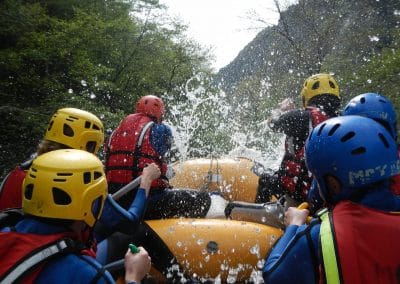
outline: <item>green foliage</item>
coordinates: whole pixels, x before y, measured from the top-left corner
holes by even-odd
[[[164,7],[154,0],[133,0],[129,1],[107,0],[84,1],[72,0],[30,1],[6,0],[0,2],[0,94],[3,102],[0,111],[2,121],[1,130],[7,134],[2,140],[1,145],[2,157],[0,169],[0,176],[16,164],[26,159],[35,149],[52,114],[60,107],[76,107],[91,111],[102,119],[106,129],[114,129],[125,115],[133,111],[135,103],[140,96],[154,93],[162,96],[167,92],[172,94],[183,84],[197,72],[209,73],[207,53],[184,36],[185,27],[174,20],[162,16]],[[29,136],[21,140],[21,136]]]
[[[226,154],[234,148],[247,147],[267,152],[278,144],[281,137],[270,132],[264,123],[279,102],[288,97],[298,100],[303,79],[316,72],[333,72],[338,81],[345,104],[352,96],[365,92],[379,92],[389,97],[399,110],[400,100],[398,84],[400,71],[399,1],[301,0],[280,13],[280,23],[263,31],[240,55],[231,68],[225,68],[218,75],[224,79],[222,93],[212,84],[215,77],[210,68],[210,54],[195,42],[185,37],[185,25],[165,15],[165,8],[156,0],[95,0],[91,1],[69,0],[29,1],[5,0],[0,2],[0,94],[2,102],[0,109],[0,130],[5,134],[0,145],[1,157],[0,176],[33,153],[52,114],[60,107],[77,107],[93,112],[104,122],[105,129],[113,130],[127,113],[133,112],[135,103],[142,95],[153,94],[161,96],[167,103],[166,121],[173,127],[176,141],[172,158],[179,158]]]

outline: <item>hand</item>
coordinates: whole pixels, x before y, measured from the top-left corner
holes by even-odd
[[[293,225],[297,225],[299,226],[305,224],[308,216],[309,214],[309,210],[305,209],[299,209],[295,207],[289,207],[287,211],[285,213],[284,222],[286,226]]]
[[[130,249],[126,252],[125,257],[125,279],[126,283],[133,282],[139,283],[146,275],[150,271],[151,265],[151,259],[147,252],[143,247],[139,247],[139,253],[131,253]]]
[[[150,189],[152,181],[160,177],[161,173],[160,169],[159,168],[155,163],[151,163],[144,168],[141,176],[141,180],[140,187],[146,190],[147,191]]]
[[[279,104],[279,109],[282,111],[287,111],[295,108],[296,106],[292,99],[291,98],[287,98],[285,99],[281,102]]]

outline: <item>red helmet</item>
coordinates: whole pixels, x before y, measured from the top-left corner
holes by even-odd
[[[162,121],[163,116],[165,112],[165,107],[163,102],[159,97],[152,95],[148,95],[141,98],[140,98],[136,105],[136,112],[138,113],[142,113],[151,117],[152,117],[156,118],[158,122]]]

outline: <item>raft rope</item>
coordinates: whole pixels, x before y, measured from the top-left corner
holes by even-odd
[[[219,184],[220,186],[220,170],[219,163],[218,159],[211,156],[210,161],[210,165],[206,178],[206,182],[201,186],[200,191],[207,191],[208,188],[209,190],[210,185],[212,182],[216,182],[218,186]],[[216,172],[215,176],[212,170],[213,166],[213,162],[215,158],[216,162]],[[214,176],[217,177],[214,180]]]

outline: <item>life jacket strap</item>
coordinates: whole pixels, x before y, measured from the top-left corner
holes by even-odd
[[[321,220],[320,235],[320,241],[322,254],[323,258],[323,262],[326,279],[326,284],[336,284],[341,283],[340,278],[337,260],[335,245],[331,223],[331,215],[327,209],[321,211],[318,215]]]
[[[42,262],[60,253],[70,250],[71,246],[66,239],[63,239],[54,243],[53,243],[29,256],[24,260],[20,263],[15,266],[0,282],[1,284],[6,283],[15,283],[22,275]]]

